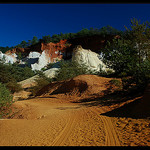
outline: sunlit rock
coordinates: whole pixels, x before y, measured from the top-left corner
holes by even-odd
[[[92,50],[83,49],[82,46],[78,45],[75,49],[74,47],[73,53],[72,60],[77,62],[78,64],[82,65],[82,64],[88,67],[88,69],[89,69],[93,71],[101,71],[99,70],[107,72],[109,71],[113,72],[113,70],[108,68],[100,59],[99,56],[100,55],[96,53],[91,51]]]
[[[16,62],[17,60],[17,55],[15,53],[9,54],[3,54],[0,50],[0,61],[3,63],[8,63],[12,64]]]

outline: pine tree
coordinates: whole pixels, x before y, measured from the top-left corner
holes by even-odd
[[[35,36],[34,36],[31,42],[32,45],[36,45],[34,44],[38,43],[38,38]]]

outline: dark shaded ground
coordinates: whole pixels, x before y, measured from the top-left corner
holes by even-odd
[[[125,102],[126,104],[118,108],[114,108],[114,109],[108,112],[102,114],[100,115],[105,115],[111,117],[123,117],[136,119],[149,118],[150,116],[150,94],[149,87],[147,87],[144,93],[144,95],[141,93],[133,94],[135,95],[130,94],[128,95],[119,91],[109,94],[102,96],[96,96],[96,95],[90,98],[84,98],[79,100],[79,101],[73,103],[80,103],[81,105],[85,105],[90,107],[91,106],[107,106],[118,105],[118,107],[121,103]],[[133,101],[128,103],[129,100],[133,100]]]
[[[102,115],[108,116],[111,117],[122,117],[131,118],[135,119],[146,118],[150,116],[147,112],[147,114],[144,113],[143,115],[141,111],[141,114],[138,114],[134,113],[134,107],[139,104],[142,99],[143,98],[140,98],[136,100],[132,102],[131,102],[128,104],[126,104],[120,107],[108,112],[101,114]]]

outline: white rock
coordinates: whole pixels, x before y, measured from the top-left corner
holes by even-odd
[[[11,63],[12,64],[16,62],[17,60],[17,55],[15,54],[3,54],[0,50],[0,60],[4,62],[2,63]]]
[[[38,52],[30,52],[28,58],[39,58],[41,54]]]
[[[60,68],[52,68],[50,69],[49,69],[43,72],[44,73],[46,77],[50,78],[54,78],[55,77],[57,72],[59,69]]]
[[[33,64],[31,64],[32,71],[33,70],[40,70],[48,64],[50,59],[46,54],[44,50],[42,53],[43,54],[38,55],[38,53],[36,52],[33,53],[33,51],[30,55],[30,59],[31,57],[34,58],[38,58],[38,62]]]
[[[91,51],[92,50],[83,49],[79,44],[73,51],[73,53],[72,60],[77,62],[77,63],[81,65],[82,64],[86,65],[90,70],[95,71],[100,71],[100,66],[102,70],[103,71],[107,72],[110,71],[114,72],[113,70],[108,68],[99,58],[99,54],[96,53]]]

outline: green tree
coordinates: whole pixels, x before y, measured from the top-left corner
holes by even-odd
[[[27,42],[26,41],[22,41],[20,44],[22,48],[28,47],[27,46]]]
[[[33,41],[29,40],[28,39],[27,46],[31,46],[32,42]]]
[[[140,20],[138,20],[134,18],[132,19],[131,20],[131,29],[129,29],[126,27],[125,27],[127,31],[126,34],[126,38],[130,39],[132,41],[132,45],[136,48],[138,57],[138,60],[139,64],[143,63],[144,58],[145,59],[148,59],[150,55],[150,24],[147,20],[145,23],[144,21],[141,25]]]
[[[22,44],[19,44],[14,47],[16,48],[23,47],[20,45]]]
[[[56,43],[60,41],[60,35],[56,34],[55,34],[53,35],[52,36],[52,42]]]
[[[6,86],[1,83],[0,84],[0,118],[4,117],[11,111],[9,109],[12,103],[13,96],[12,96],[10,92],[6,87]]]
[[[52,39],[51,39],[50,35],[46,35],[48,36],[42,36],[42,42],[45,43],[50,43]]]
[[[107,44],[104,50],[103,51],[103,59],[106,64],[106,65],[115,70],[116,74],[120,74],[121,72],[125,72],[129,74],[131,74],[130,73],[132,69],[131,69],[134,65],[136,62],[136,56],[137,52],[136,52],[135,48],[132,47],[132,41],[121,38],[122,39],[113,39],[113,42],[107,42]]]
[[[0,51],[4,53],[12,48],[7,46],[5,47],[0,47]]]
[[[89,34],[89,30],[87,28],[83,28],[82,30],[76,33],[76,36],[79,37],[88,36]]]
[[[104,35],[102,36],[111,35],[115,35],[120,34],[118,35],[122,34],[122,31],[120,31],[116,29],[109,25],[105,26],[100,29],[99,30],[99,34]]]
[[[35,36],[33,36],[33,38],[31,42],[32,45],[36,45],[34,44],[38,43],[38,38]]]
[[[18,59],[21,60],[22,59],[22,55],[20,51],[18,54]]]

